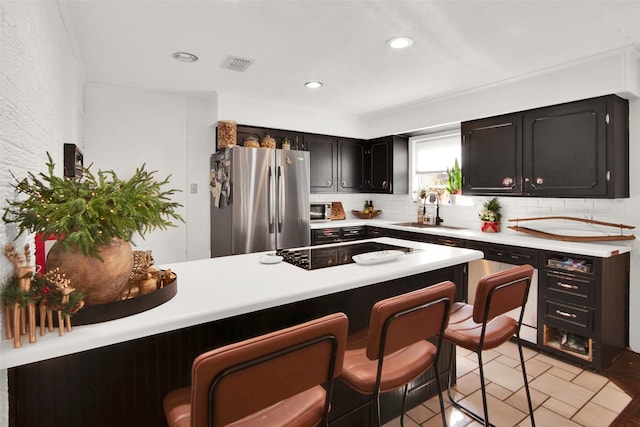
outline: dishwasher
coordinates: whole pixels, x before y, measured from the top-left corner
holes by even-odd
[[[538,251],[524,248],[471,241],[467,241],[467,248],[483,251],[484,259],[468,262],[468,303],[473,305],[478,281],[482,277],[488,274],[506,270],[516,265],[530,264],[534,267],[534,271],[524,312],[520,336],[522,340],[537,345],[537,328],[538,274],[537,264],[538,256]],[[506,314],[518,321],[521,309],[516,309]]]

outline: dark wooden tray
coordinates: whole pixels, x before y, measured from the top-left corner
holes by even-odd
[[[151,293],[120,301],[95,305],[86,305],[74,315],[72,317],[72,326],[78,326],[102,322],[117,319],[142,312],[158,306],[172,299],[177,293],[177,278],[163,287]]]

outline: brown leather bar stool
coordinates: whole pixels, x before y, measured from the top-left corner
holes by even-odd
[[[337,313],[298,325],[209,351],[197,357],[192,365],[192,386],[170,391],[164,398],[164,411],[169,427],[231,426],[235,427],[274,426],[327,426],[329,409],[334,379],[341,374],[348,328],[348,318],[342,313]]]
[[[485,276],[480,279],[476,291],[474,306],[463,303],[455,303],[452,308],[449,324],[445,331],[445,339],[453,343],[476,353],[479,363],[480,381],[484,413],[484,418],[454,400],[451,395],[451,387],[453,379],[450,372],[447,390],[447,394],[453,405],[457,407],[478,421],[489,426],[489,419],[482,358],[482,351],[498,347],[515,335],[518,349],[532,426],[535,426],[533,411],[520,338],[520,330],[522,322],[523,314],[534,269],[531,265],[523,265]],[[508,311],[521,307],[519,321],[505,315]],[[453,370],[454,351],[449,365]]]
[[[372,309],[369,327],[350,336],[347,343],[342,378],[350,387],[362,394],[371,396],[366,403],[356,408],[352,412],[370,404],[371,412],[370,424],[380,426],[379,395],[404,386],[401,422],[403,426],[404,408],[408,391],[408,384],[433,367],[440,400],[443,421],[446,426],[439,374],[437,367],[444,329],[447,323],[450,309],[455,293],[455,284],[449,281],[377,302]],[[439,335],[437,347],[426,339]]]

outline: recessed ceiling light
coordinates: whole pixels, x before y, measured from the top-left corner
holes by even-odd
[[[322,87],[323,85],[323,83],[318,81],[311,81],[306,83],[305,82],[305,86],[312,89],[316,89]]]
[[[172,55],[173,58],[179,61],[184,62],[194,62],[198,61],[198,57],[195,55],[191,53],[187,52],[174,52]]]
[[[387,43],[391,48],[398,49],[406,48],[412,45],[414,43],[413,42],[412,38],[406,36],[402,36],[400,37],[395,37],[391,39],[388,40]]]

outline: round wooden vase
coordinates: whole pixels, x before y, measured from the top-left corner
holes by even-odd
[[[484,232],[500,232],[500,223],[496,222],[482,221],[481,231]]]
[[[110,246],[105,246],[100,249],[101,260],[96,258],[83,255],[80,250],[71,246],[68,251],[64,248],[64,244],[57,242],[53,245],[47,256],[46,263],[47,272],[58,268],[70,281],[70,286],[82,292],[84,296],[84,301],[88,306],[117,301],[127,285],[129,277],[133,267],[134,258],[130,243],[115,238]]]

